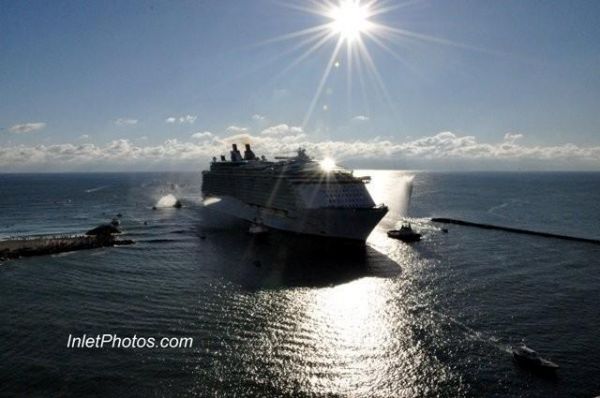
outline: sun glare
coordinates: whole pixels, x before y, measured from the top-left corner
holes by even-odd
[[[263,42],[268,43],[279,41],[298,40],[297,44],[282,54],[300,51],[299,55],[277,76],[278,78],[303,62],[328,44],[335,43],[330,56],[318,81],[315,92],[302,122],[302,126],[306,127],[315,111],[320,109],[324,112],[332,110],[331,104],[321,102],[323,92],[328,89],[329,78],[333,71],[344,69],[347,76],[348,109],[352,106],[352,94],[353,79],[358,78],[364,103],[368,97],[368,91],[372,90],[393,110],[394,106],[386,85],[381,76],[371,53],[370,47],[375,46],[393,57],[404,65],[410,67],[402,52],[398,52],[398,46],[402,43],[402,51],[408,45],[412,46],[414,41],[421,41],[436,44],[471,49],[475,48],[440,37],[432,36],[411,31],[404,28],[391,26],[381,23],[382,16],[396,10],[418,3],[418,1],[366,0],[279,0],[290,8],[320,17],[323,23],[277,37]]]
[[[361,33],[365,33],[369,28],[370,24],[368,19],[369,17],[369,8],[365,5],[361,5],[358,0],[342,0],[339,4],[332,7],[329,13],[329,17],[333,20],[330,26],[333,32],[340,35],[343,39],[350,43],[360,38]]]
[[[336,166],[335,160],[334,160],[331,158],[325,158],[319,162],[321,169],[326,172],[329,172],[334,170]]]

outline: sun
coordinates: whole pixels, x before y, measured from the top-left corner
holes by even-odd
[[[369,20],[370,12],[368,5],[361,5],[359,0],[341,0],[338,4],[331,7],[327,17],[332,19],[330,26],[332,32],[338,35],[349,44],[359,39],[361,34],[367,32],[371,25]]]
[[[363,99],[367,98],[367,90],[373,90],[389,107],[392,112],[397,111],[387,87],[378,69],[370,48],[374,46],[414,70],[403,55],[407,47],[412,47],[415,41],[420,41],[466,49],[484,50],[443,38],[411,31],[399,26],[392,26],[382,23],[382,18],[393,11],[421,2],[417,0],[276,0],[286,7],[318,17],[320,23],[312,26],[264,41],[263,44],[292,40],[299,41],[288,50],[282,51],[280,56],[291,53],[300,52],[286,68],[276,76],[279,78],[308,59],[314,53],[334,42],[333,48],[319,80],[314,94],[302,122],[302,126],[306,127],[317,109],[328,111],[332,109],[329,104],[320,104],[322,93],[326,90],[332,71],[339,71],[342,66],[346,73],[348,106],[351,106],[353,79],[358,78]]]
[[[328,157],[323,159],[322,159],[319,163],[322,170],[326,172],[330,172],[334,170],[336,168],[336,164],[334,159]]]

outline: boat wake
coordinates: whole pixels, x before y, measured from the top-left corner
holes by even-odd
[[[99,191],[104,189],[108,187],[108,185],[104,185],[104,186],[95,187],[95,188],[86,189],[85,192],[87,193],[91,193]]]
[[[172,194],[168,194],[163,196],[162,196],[157,202],[155,206],[157,208],[165,208],[174,207],[177,203],[178,201],[176,197]]]
[[[508,345],[500,343],[500,338],[493,336],[488,335],[480,331],[474,329],[462,322],[450,316],[435,310],[430,310],[431,313],[434,314],[452,324],[456,326],[461,330],[469,340],[481,342],[493,347],[503,352],[511,354],[512,352],[511,347]]]

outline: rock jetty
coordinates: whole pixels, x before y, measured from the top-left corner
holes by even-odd
[[[0,240],[0,261],[9,259],[54,254],[65,252],[123,245],[133,244],[133,240],[117,239],[117,235],[121,233],[119,229],[110,224],[104,224],[88,231],[83,235],[49,235],[22,237],[5,240]]]

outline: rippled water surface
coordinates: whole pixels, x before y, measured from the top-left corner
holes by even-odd
[[[445,216],[600,239],[600,174],[502,173],[473,173],[453,174],[388,171],[372,171],[373,180],[369,187],[376,201],[389,204],[391,211],[369,238],[366,247],[354,247],[279,233],[260,239],[248,236],[246,224],[210,212],[200,206],[200,175],[192,174],[0,175],[0,232],[2,236],[84,231],[121,213],[125,235],[136,241],[136,245],[9,261],[0,265],[0,395],[43,396],[283,396],[347,396],[372,397],[473,396],[542,397],[593,396],[600,394],[600,275],[600,246],[456,226],[443,233],[428,217]],[[114,333],[120,336],[193,336],[194,347],[179,349],[67,349],[67,335]],[[562,366],[556,377],[543,377],[515,366],[507,347],[522,340]],[[385,231],[398,225],[407,208],[414,225],[425,234],[423,241],[410,245],[386,238]],[[183,209],[151,208],[169,193],[183,202]],[[410,186],[413,197],[407,207]]]

